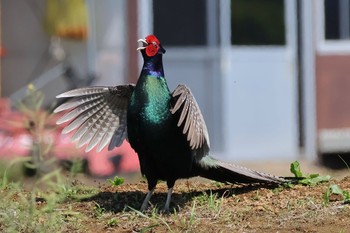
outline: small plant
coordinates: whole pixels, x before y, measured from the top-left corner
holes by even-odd
[[[257,201],[259,200],[260,195],[259,194],[259,190],[256,190],[256,194],[252,199],[252,200]]]
[[[35,88],[32,84],[28,84],[27,92],[22,100],[15,103],[17,110],[23,115],[23,119],[19,121],[13,121],[9,120],[9,123],[15,128],[19,130],[24,130],[29,133],[32,139],[31,156],[31,160],[24,163],[26,170],[27,174],[38,173],[45,173],[51,170],[49,165],[53,162],[48,159],[53,147],[53,138],[47,137],[47,133],[51,130],[54,130],[56,126],[52,122],[52,116],[50,112],[44,110],[42,106],[44,101],[44,94],[40,91]]]
[[[324,204],[327,205],[330,201],[330,197],[333,195],[338,195],[342,197],[345,204],[346,203],[350,203],[350,193],[348,191],[341,189],[338,185],[334,184],[332,185],[330,185],[328,189],[326,191],[324,195]]]
[[[151,216],[149,216],[129,206],[128,207],[129,209],[133,211],[136,215],[149,221],[150,223],[148,226],[140,230],[140,232],[145,232],[150,231],[154,228],[160,225],[164,225],[168,230],[169,232],[173,232],[169,224],[168,224],[163,216],[158,214],[157,212],[159,212],[154,208],[152,211]]]
[[[195,219],[196,217],[196,201],[194,201],[192,206],[191,208],[189,220],[191,224]]]
[[[210,189],[210,193],[203,192],[203,194],[194,198],[194,201],[198,204],[202,206],[206,206],[211,210],[214,212],[218,213],[221,211],[223,203],[223,197],[219,198],[217,193],[213,193]]]
[[[221,188],[225,186],[227,184],[220,182],[214,181],[213,183],[216,187]]]
[[[119,221],[118,220],[117,218],[112,218],[108,220],[107,221],[107,226],[112,227],[117,226]]]
[[[318,174],[305,174],[301,172],[300,165],[298,161],[296,161],[291,164],[290,168],[291,174],[292,172],[297,179],[298,177],[298,183],[304,185],[312,186],[316,185],[320,183],[327,182],[331,179],[331,176],[328,175],[322,176]]]
[[[108,183],[110,183],[113,187],[121,185],[124,183],[124,178],[117,176],[116,176],[112,179],[107,179]]]
[[[94,211],[95,215],[97,218],[101,218],[105,211],[105,208],[101,207],[98,203],[95,203]]]
[[[72,160],[72,163],[70,169],[70,174],[71,178],[76,176],[79,173],[83,173],[84,171],[84,162],[82,158],[76,158]]]

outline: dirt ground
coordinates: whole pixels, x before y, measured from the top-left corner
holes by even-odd
[[[137,211],[141,204],[148,186],[144,181],[134,184],[126,184],[116,187],[112,187],[108,185],[101,185],[99,194],[78,202],[68,203],[73,206],[74,210],[88,216],[83,223],[85,231],[92,232],[321,232],[350,232],[350,205],[343,202],[340,196],[332,195],[329,204],[324,204],[324,194],[331,184],[337,184],[344,190],[350,191],[350,176],[340,180],[334,180],[313,187],[298,185],[291,188],[252,186],[226,185],[195,179],[179,181],[176,186],[174,191],[171,208],[175,209],[169,214],[163,214],[157,210],[164,205],[166,197],[166,187],[164,183],[159,184],[155,193],[151,200],[152,205],[146,214]]]
[[[325,193],[330,189],[331,185],[337,184],[343,191],[350,192],[350,169],[332,170],[301,162],[301,169],[304,173],[316,173],[333,177],[330,181],[313,186],[298,185],[286,186],[228,185],[199,178],[194,178],[187,180],[179,180],[175,185],[171,206],[171,212],[166,214],[161,211],[165,203],[167,192],[166,183],[160,181],[151,200],[149,209],[144,213],[138,212],[147,190],[147,184],[138,174],[123,176],[127,182],[121,185],[113,186],[104,179],[95,180],[88,176],[82,175],[69,180],[69,184],[59,183],[44,183],[44,188],[34,180],[25,182],[25,189],[11,185],[4,187],[0,190],[0,197],[4,200],[0,204],[0,231],[9,232],[160,232],[270,232],[276,233],[281,232],[350,233],[350,201],[344,201],[344,196],[338,195],[331,195],[329,199],[325,199]],[[281,176],[291,176],[289,169],[289,163],[244,163],[245,166]],[[36,184],[36,191],[29,191]]]

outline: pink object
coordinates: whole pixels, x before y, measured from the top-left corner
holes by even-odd
[[[93,150],[87,153],[84,151],[85,147],[78,149],[75,144],[70,141],[72,134],[64,135],[60,133],[65,125],[57,126],[55,123],[59,116],[60,115],[53,115],[47,124],[49,129],[45,129],[44,133],[45,137],[43,140],[53,143],[53,148],[49,156],[54,156],[61,160],[70,160],[76,157],[81,157],[87,159],[89,171],[92,175],[99,176],[110,176],[119,173],[127,173],[139,171],[139,164],[137,155],[126,140],[124,141],[121,146],[110,151],[106,148],[100,152]],[[10,159],[17,156],[30,156],[33,138],[26,128],[27,120],[26,116],[16,111],[11,111],[8,99],[0,99],[0,158]],[[119,159],[114,159],[119,163],[113,162],[113,158],[120,155]]]

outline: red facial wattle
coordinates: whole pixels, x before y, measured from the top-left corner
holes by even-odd
[[[158,39],[153,35],[150,35],[145,38],[145,39],[148,44],[145,49],[147,56],[151,57],[156,55],[157,54],[160,47],[160,43]]]

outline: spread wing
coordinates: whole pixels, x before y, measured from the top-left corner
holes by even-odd
[[[78,148],[87,145],[85,151],[88,152],[97,146],[97,151],[100,151],[109,144],[108,149],[111,150],[116,146],[120,146],[127,135],[127,106],[132,93],[134,89],[134,85],[123,85],[112,87],[88,87],[75,89],[58,95],[57,98],[71,98],[71,99],[59,106],[54,111],[55,113],[68,110],[57,122],[58,125],[66,122],[70,123],[63,129],[62,133],[66,134],[76,129],[71,141],[78,141]]]
[[[173,99],[171,113],[174,114],[178,114],[179,118],[177,126],[182,128],[183,134],[185,134],[189,143],[191,148],[193,149],[197,159],[200,159],[208,153],[210,145],[208,131],[203,117],[199,107],[192,93],[188,87],[182,84],[179,84],[172,94]]]

